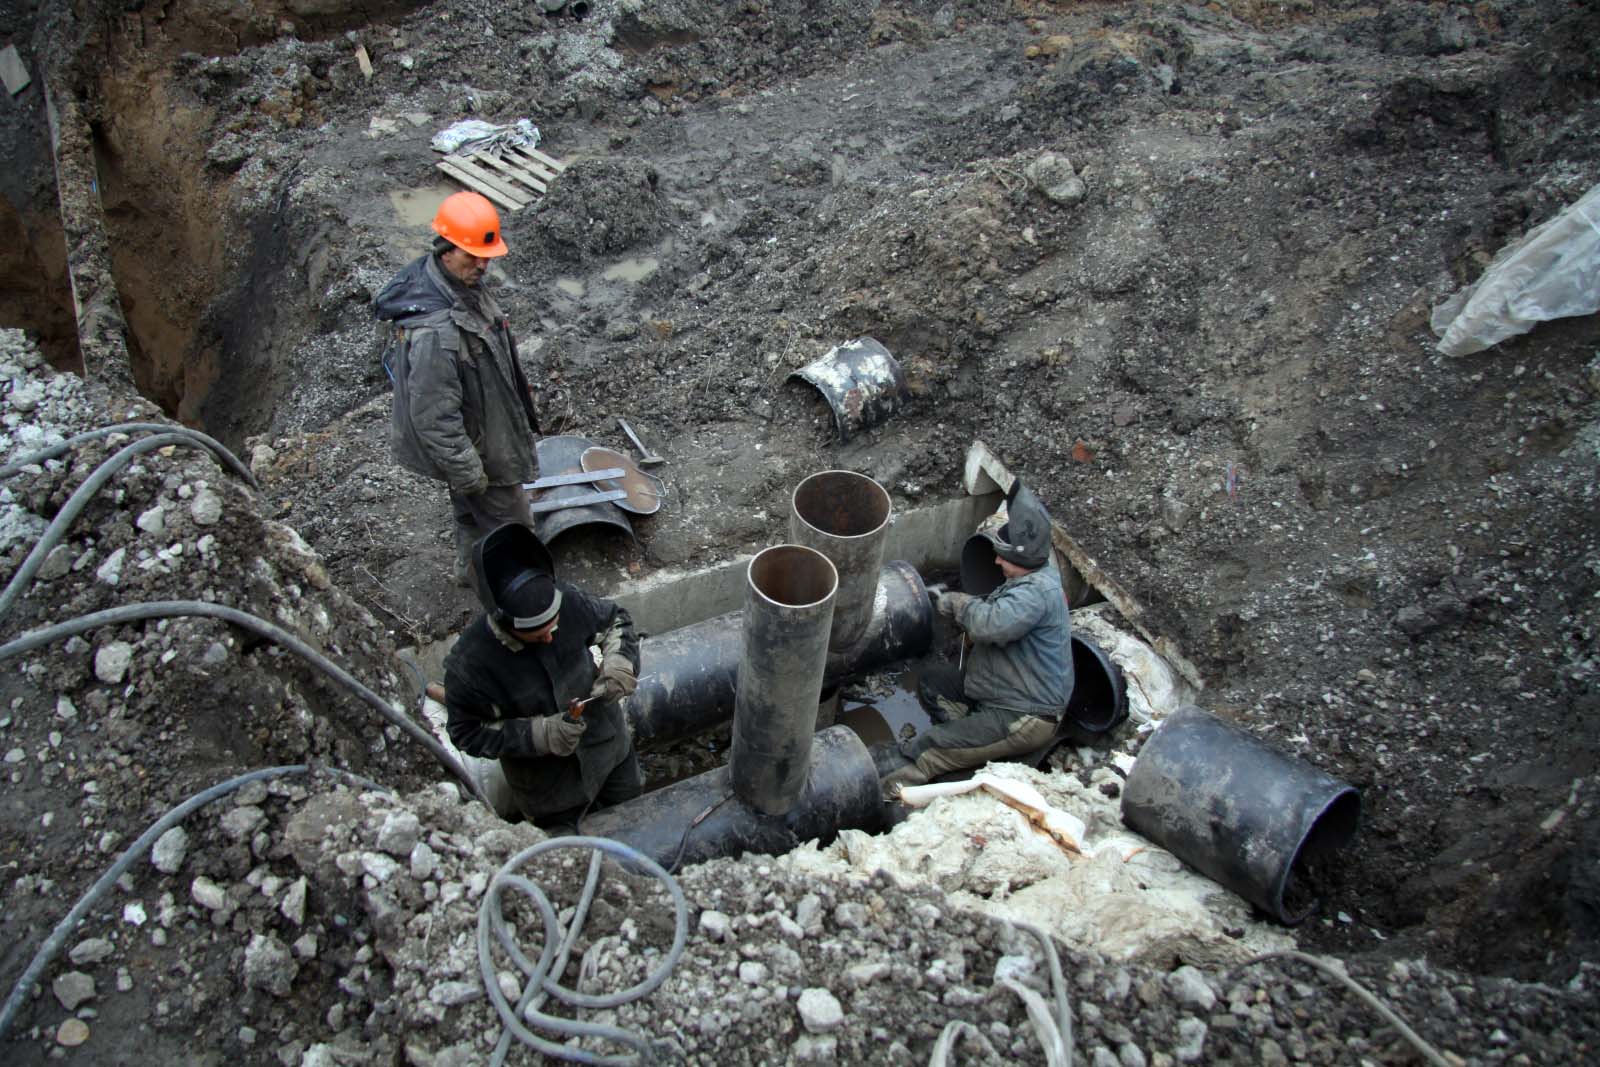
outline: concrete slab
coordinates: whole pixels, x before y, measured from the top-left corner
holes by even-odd
[[[31,83],[31,78],[14,45],[7,45],[0,53],[0,80],[10,95],[15,96]]]

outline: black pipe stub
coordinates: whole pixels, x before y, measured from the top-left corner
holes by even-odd
[[[1074,688],[1066,709],[1066,720],[1089,734],[1102,735],[1112,731],[1126,720],[1128,713],[1128,699],[1122,670],[1096,643],[1074,632],[1071,637],[1074,672]]]
[[[1304,920],[1317,905],[1303,891],[1305,865],[1350,843],[1358,830],[1360,803],[1358,791],[1305,762],[1282,753],[1239,728],[1188,705],[1167,718],[1143,745],[1122,792],[1122,817],[1125,824],[1281,922],[1292,925]]]

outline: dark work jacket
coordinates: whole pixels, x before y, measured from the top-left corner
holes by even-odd
[[[530,718],[563,713],[570,701],[588,697],[598,672],[589,649],[615,623],[621,624],[621,653],[639,670],[639,644],[629,613],[611,601],[595,597],[557,579],[562,598],[554,640],[548,644],[524,644],[506,632],[503,638],[485,615],[479,615],[462,634],[444,662],[448,732],[453,743],[466,754],[499,760],[526,816],[533,818],[583,805],[595,797],[608,775],[628,757],[632,744],[621,704],[616,701],[594,701],[582,710],[586,728],[576,752],[567,757],[534,754]]]
[[[509,324],[491,295],[481,287],[469,294],[450,281],[434,253],[411,262],[389,282],[374,301],[374,315],[394,328],[395,338],[385,359],[394,387],[391,435],[392,454],[397,463],[425,476],[442,480],[455,492],[468,493],[483,475],[495,486],[520,484],[537,478],[535,443],[539,428]]]

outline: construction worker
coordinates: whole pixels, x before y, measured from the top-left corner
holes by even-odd
[[[638,763],[620,701],[636,689],[640,647],[629,613],[611,601],[595,597],[555,577],[552,557],[543,543],[524,525],[508,522],[474,545],[472,574],[484,612],[468,626],[444,661],[448,734],[455,745],[469,755],[498,760],[524,817],[550,832],[574,832],[583,813],[639,796],[642,786]]]
[[[937,609],[960,627],[972,647],[965,653],[964,670],[948,664],[931,665],[919,677],[918,697],[935,725],[899,745],[901,755],[912,762],[885,776],[884,786],[923,784],[937,775],[1036,752],[1053,742],[1074,685],[1069,613],[1059,574],[1050,557],[1050,518],[1040,500],[1016,481],[1008,496],[1007,523],[984,535],[991,541],[1004,582],[984,597],[957,592],[934,593]]]
[[[532,525],[524,483],[536,480],[538,467],[535,444],[539,429],[528,383],[520,364],[508,320],[482,282],[491,259],[507,254],[495,206],[477,192],[459,192],[445,199],[431,222],[437,237],[430,252],[411,262],[390,281],[373,302],[376,318],[392,326],[384,363],[394,385],[391,443],[394,459],[412,471],[446,482],[455,528],[455,580],[466,587],[472,544],[480,537],[507,521]]]

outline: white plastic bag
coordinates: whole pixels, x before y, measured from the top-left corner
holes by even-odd
[[[1595,186],[1576,202],[1501,251],[1479,279],[1433,310],[1431,328],[1441,339],[1436,347],[1446,355],[1458,356],[1478,352],[1512,336],[1530,331],[1539,321],[1592,314],[1600,310],[1600,185]]]
[[[433,150],[449,154],[469,155],[476,151],[489,150],[498,156],[507,145],[536,149],[541,139],[540,131],[525,117],[511,124],[499,125],[476,119],[458,121],[435,135],[431,142]]]

